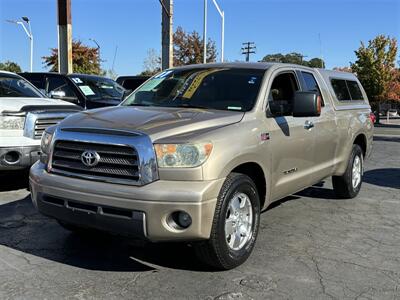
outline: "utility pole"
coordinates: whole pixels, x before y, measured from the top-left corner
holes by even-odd
[[[249,62],[250,58],[250,54],[252,54],[256,53],[255,51],[256,47],[254,42],[244,42],[246,43],[242,43],[243,46],[245,46],[241,48],[243,56],[244,55],[246,55],[246,62]]]
[[[72,62],[72,35],[71,12],[71,0],[57,0],[58,7],[57,12],[58,10],[58,69],[59,73],[73,73]]]
[[[174,67],[173,66],[173,21],[172,23],[173,17],[173,0],[159,0],[162,7],[162,51],[161,55],[162,59],[162,70]]]

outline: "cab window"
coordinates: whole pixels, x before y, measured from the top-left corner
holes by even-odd
[[[300,89],[294,73],[292,72],[285,72],[287,73],[282,73],[276,76],[273,81],[269,92],[268,99],[270,111],[274,116],[286,116],[292,114],[293,103],[296,91]]]
[[[322,101],[322,106],[324,106],[324,100],[323,100],[321,92],[317,82],[313,74],[311,73],[302,71],[301,73],[303,77],[305,85],[305,87],[304,91],[309,91],[318,93],[319,96],[320,94]]]
[[[59,98],[71,101],[77,101],[77,96],[69,85],[66,79],[61,77],[48,77],[47,80],[47,92],[49,93],[54,92],[52,93],[58,94]]]

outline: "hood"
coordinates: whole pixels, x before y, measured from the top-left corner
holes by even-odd
[[[0,97],[0,113],[4,111],[10,111],[17,112],[21,111],[25,107],[31,106],[35,107],[39,107],[43,106],[44,110],[46,107],[52,107],[52,108],[60,106],[60,107],[65,106],[71,108],[76,106],[68,102],[60,100],[48,98],[34,98],[12,97]]]
[[[225,126],[231,124],[239,122],[245,113],[241,112],[183,108],[144,107],[140,107],[116,106],[118,107],[105,108],[80,112],[69,117],[60,123],[60,128],[84,128],[107,129],[142,132],[149,135],[153,141],[162,138],[175,136],[209,128]]]

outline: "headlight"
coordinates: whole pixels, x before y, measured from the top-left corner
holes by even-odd
[[[45,164],[47,164],[49,160],[50,148],[50,147],[54,132],[48,132],[47,130],[43,133],[41,141],[41,146],[40,161]]]
[[[0,116],[0,129],[13,130],[21,130],[24,128],[25,118],[26,117],[12,116]]]
[[[206,161],[209,156],[211,152],[213,147],[211,143],[198,143],[194,144],[156,144],[154,145],[157,157],[158,166],[161,168],[166,167],[196,167],[200,165]]]

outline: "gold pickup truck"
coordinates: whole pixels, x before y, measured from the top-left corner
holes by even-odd
[[[137,89],[119,106],[86,111],[69,116],[58,125],[47,129],[42,138],[42,154],[40,160],[31,168],[30,181],[33,203],[41,213],[57,219],[61,225],[70,230],[95,229],[152,241],[180,241],[192,244],[201,260],[219,269],[229,269],[238,266],[248,258],[255,244],[259,227],[260,212],[272,202],[331,177],[335,193],[342,198],[355,198],[361,187],[364,161],[371,152],[373,131],[372,115],[366,94],[354,74],[277,63],[226,63],[188,66],[166,70],[149,79]]]

